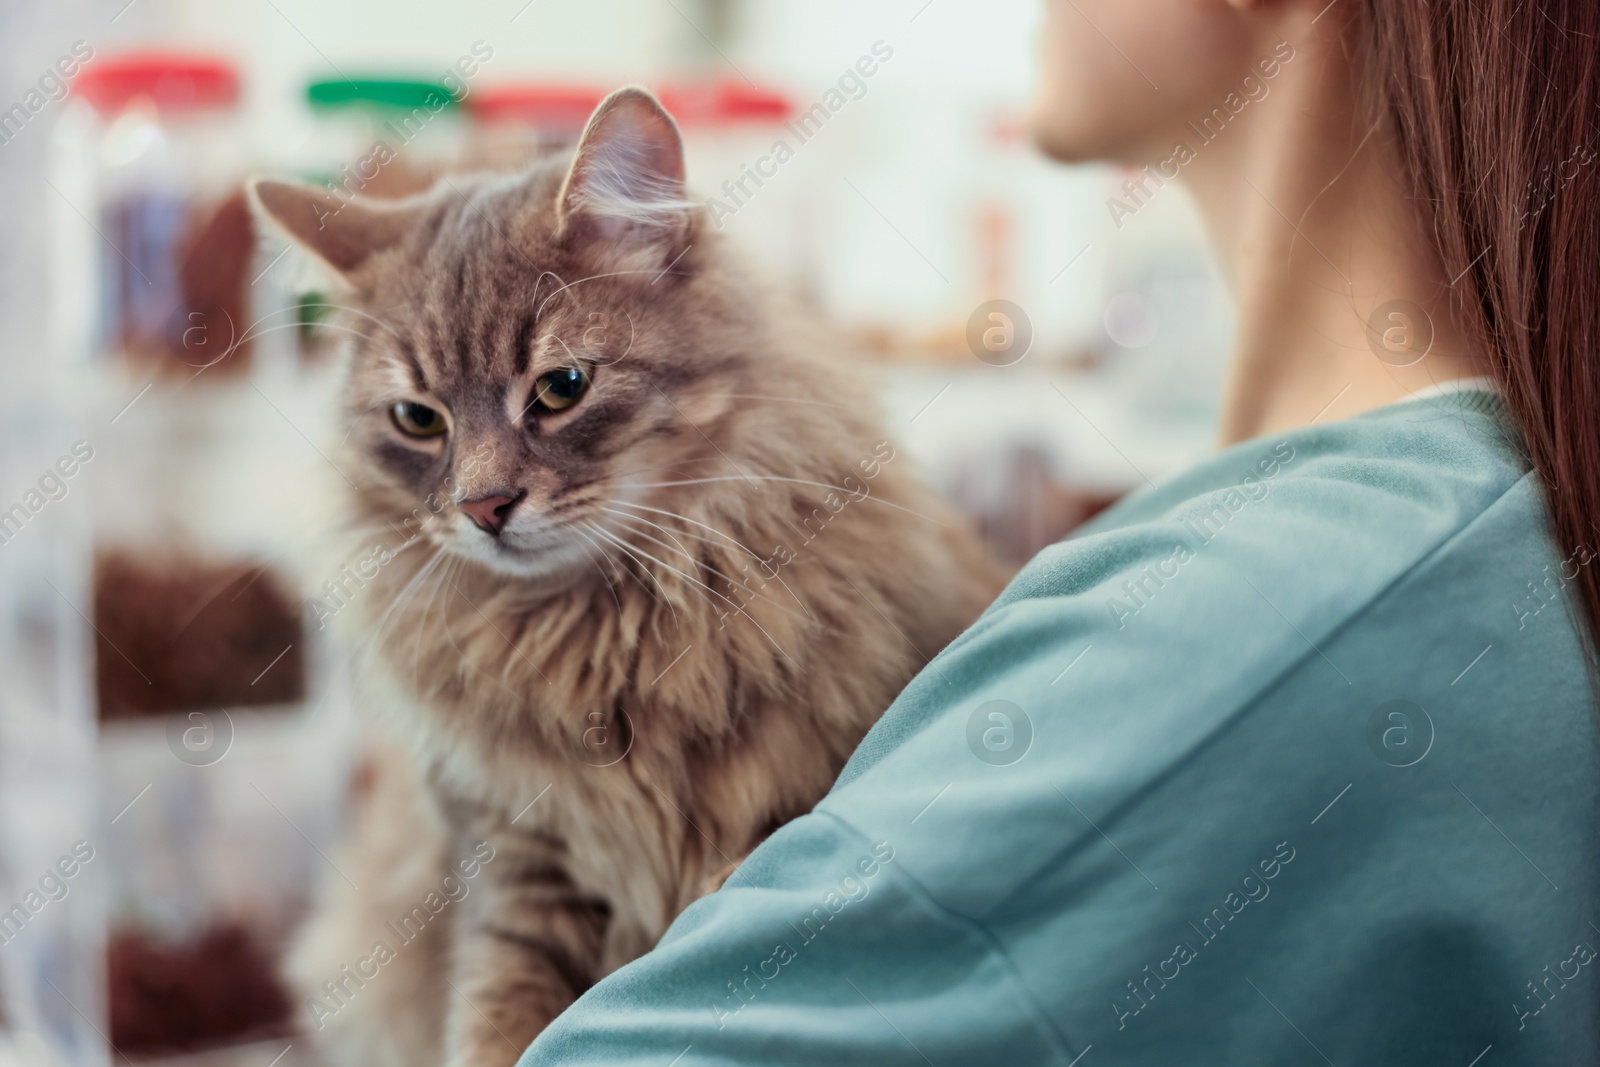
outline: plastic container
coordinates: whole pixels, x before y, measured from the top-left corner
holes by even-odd
[[[810,184],[788,170],[786,153],[774,151],[779,140],[800,151],[799,137],[786,126],[797,110],[787,96],[774,90],[753,87],[737,78],[667,84],[660,93],[662,101],[678,120],[685,138],[688,193],[706,204],[713,225],[744,252],[754,266],[809,294],[822,250],[816,243],[819,202]]]
[[[252,344],[246,335],[251,316],[248,292],[255,238],[239,181],[249,160],[237,115],[241,83],[230,63],[212,56],[143,52],[100,58],[75,78],[72,88],[91,105],[98,122],[92,130],[93,213],[103,240],[99,252],[98,352],[184,377],[204,368],[216,375],[239,370],[247,364]]]
[[[536,82],[506,84],[479,89],[464,102],[472,123],[466,162],[469,167],[499,170],[515,170],[545,156],[574,147],[591,113],[607,93],[597,86]]]
[[[298,165],[303,178],[332,186],[340,194],[399,198],[427,187],[441,174],[456,167],[460,161],[466,135],[457,97],[441,82],[398,76],[364,76],[348,80],[342,78],[313,81],[306,86],[306,101],[311,113],[312,132]]]
[[[343,200],[353,197],[401,198],[428,188],[441,175],[459,167],[467,144],[459,98],[442,82],[395,74],[314,80],[305,86],[305,136],[291,158],[285,161],[290,171],[303,181],[327,187]],[[263,298],[293,309],[295,351],[303,361],[328,357],[334,345],[315,329],[330,313],[326,297],[308,278],[274,270]]]

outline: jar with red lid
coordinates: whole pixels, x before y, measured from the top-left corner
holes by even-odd
[[[741,249],[753,264],[801,291],[809,291],[821,251],[816,245],[817,190],[800,175],[790,172],[785,163],[801,148],[802,136],[789,126],[799,110],[788,94],[734,77],[678,81],[663,86],[660,95],[665,106],[677,117],[685,139],[689,194],[705,205],[711,225]]]
[[[230,61],[210,55],[143,51],[98,58],[75,78],[71,88],[89,110],[68,126],[84,143],[69,149],[79,169],[65,179],[76,186],[73,207],[94,224],[97,235],[84,258],[95,281],[97,297],[93,333],[83,339],[96,355],[123,359],[141,367],[186,377],[201,370],[220,375],[244,366],[250,351],[249,271],[255,247],[252,226],[241,183],[252,162],[239,121],[240,78]]]
[[[467,167],[498,170],[516,170],[537,159],[574,147],[591,113],[607,93],[602,86],[558,82],[516,82],[481,88],[463,102],[472,124],[465,161]]]

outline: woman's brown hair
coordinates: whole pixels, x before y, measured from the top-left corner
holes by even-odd
[[[1600,3],[1590,0],[1365,0],[1359,61],[1397,140],[1412,190],[1452,284],[1449,302],[1467,336],[1491,370],[1521,431],[1527,454],[1544,485],[1550,524],[1563,558],[1594,553],[1600,502],[1600,155]],[[1600,567],[1579,567],[1574,581],[1591,636],[1600,626]]]

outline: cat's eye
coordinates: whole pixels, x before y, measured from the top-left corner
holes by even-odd
[[[582,368],[571,367],[545,373],[536,380],[533,387],[533,405],[547,412],[557,412],[571,407],[579,400],[590,384],[589,376]]]
[[[419,403],[411,402],[399,402],[391,410],[391,416],[394,423],[403,433],[413,437],[428,438],[439,436],[447,432],[447,425],[443,415],[435,409]]]

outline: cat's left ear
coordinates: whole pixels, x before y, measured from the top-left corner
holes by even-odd
[[[684,148],[676,122],[649,91],[634,85],[617,90],[604,100],[589,119],[558,197],[561,238],[586,252],[608,271],[662,270],[686,249],[694,205],[684,197]]]
[[[247,183],[247,195],[256,217],[311,254],[344,283],[359,288],[364,268],[380,254],[397,246],[415,228],[427,205],[424,197],[401,201],[384,201],[339,195],[331,189],[255,178]]]

